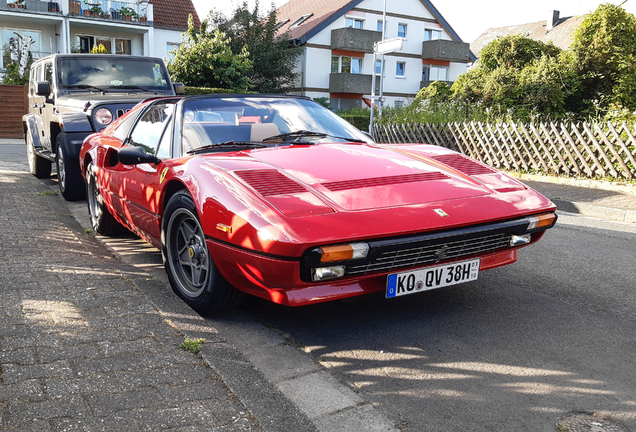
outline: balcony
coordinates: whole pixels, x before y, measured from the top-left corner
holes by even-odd
[[[363,94],[371,94],[372,75],[344,73],[331,73],[329,79],[329,89],[330,93],[340,93]],[[380,78],[378,75],[376,78],[375,92],[379,95],[379,88]]]
[[[331,49],[346,50],[369,53],[373,53],[374,43],[381,41],[382,32],[354,28],[350,27],[346,27],[344,28],[335,29],[331,31]]]
[[[447,40],[431,40],[422,43],[422,58],[454,62],[459,62],[466,63],[470,60],[469,56],[470,52],[468,43],[458,42]]]
[[[61,6],[62,2],[38,0],[0,0],[0,10],[16,12],[35,12],[40,13],[44,12],[61,14],[66,13],[70,16],[84,17],[115,21],[128,22],[146,25],[152,24],[153,14],[153,6],[147,1],[134,2],[101,0],[91,0],[86,2],[78,0],[68,0],[68,11],[62,11]]]
[[[0,0],[0,9],[5,9],[11,11],[45,12],[57,13],[61,14],[62,13],[59,2],[32,0]]]
[[[143,24],[147,24],[152,22],[152,6],[146,1],[138,2],[106,1],[94,1],[86,3],[78,0],[69,0],[69,16],[79,16],[107,20],[133,22]]]

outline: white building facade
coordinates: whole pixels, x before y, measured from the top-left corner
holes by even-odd
[[[381,60],[379,56],[373,65],[373,43],[382,40],[384,0],[371,0],[311,2],[292,0],[277,11],[281,33],[288,31],[293,39],[305,48],[296,69],[300,77],[293,93],[305,95],[313,98],[328,97],[333,109],[344,109],[354,106],[370,106],[372,75],[376,69],[376,96],[379,90]],[[429,1],[425,0],[386,1],[386,20],[385,39],[404,37],[404,45],[402,51],[384,55],[383,92],[386,106],[397,106],[408,103],[425,86],[436,80],[451,82],[467,70],[468,63],[474,60],[468,44],[464,43]],[[325,20],[326,7],[331,8],[331,15]],[[306,17],[301,23],[297,23],[302,17]]]
[[[171,50],[180,45],[182,32],[187,28],[187,16],[177,28],[165,28],[157,19],[157,8],[163,6],[149,1],[69,0],[44,1],[40,0],[0,0],[0,31],[2,51],[0,59],[0,73],[4,71],[4,65],[10,60],[9,47],[11,39],[25,40],[29,36],[31,41],[30,51],[34,60],[54,53],[89,52],[96,45],[102,44],[111,54],[121,54],[151,56],[169,58]],[[196,15],[190,0],[179,0],[172,3],[182,3]],[[170,25],[174,27],[174,20],[170,20]]]

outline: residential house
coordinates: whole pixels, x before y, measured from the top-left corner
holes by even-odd
[[[467,64],[474,59],[469,50],[469,45],[462,40],[429,0],[386,1],[386,23],[383,23],[383,0],[291,0],[277,9],[278,35],[287,33],[294,42],[304,47],[297,69],[300,75],[297,86],[292,93],[315,97],[329,97],[333,109],[370,105],[373,71],[377,72],[376,91],[378,95],[382,62],[379,56],[373,65],[374,43],[382,40],[382,27],[386,24],[385,39],[404,37],[404,46],[402,51],[384,55],[383,95],[386,99],[385,106],[399,106],[415,96],[421,88],[436,80],[452,82],[467,69]]]
[[[188,17],[192,13],[195,25],[199,26],[199,19],[191,0],[134,0],[122,1],[100,0],[57,0],[53,1],[31,0],[0,0],[0,30],[3,54],[0,58],[0,73],[4,68],[4,64],[9,58],[9,44],[11,39],[30,36],[32,41],[30,49],[33,58],[39,58],[52,53],[91,52],[92,46],[102,44],[110,53],[165,57],[169,57],[171,51],[181,43],[181,34],[187,29]]]
[[[470,46],[471,50],[479,60],[481,51],[485,46],[499,37],[515,35],[521,35],[528,38],[546,43],[550,42],[554,45],[564,50],[568,49],[572,43],[574,34],[580,26],[585,18],[585,15],[579,16],[575,16],[560,18],[560,11],[552,10],[549,11],[547,20],[530,23],[494,28],[489,29],[477,38]]]

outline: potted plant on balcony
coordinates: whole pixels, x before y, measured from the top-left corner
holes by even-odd
[[[16,7],[20,9],[21,9],[25,8],[24,1],[26,0],[16,0],[15,3]]]
[[[140,15],[139,20],[140,22],[145,23],[147,22],[147,16],[145,15],[141,16]]]
[[[134,13],[136,16],[136,12],[131,8],[124,6],[119,10],[125,21],[131,21]]]
[[[102,9],[98,6],[94,6],[89,9],[91,16],[96,17],[100,17],[102,12]]]

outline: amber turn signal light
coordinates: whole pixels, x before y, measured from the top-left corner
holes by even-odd
[[[535,216],[529,218],[530,222],[529,227],[528,225],[528,230],[532,230],[538,228],[546,227],[551,225],[555,222],[556,217],[555,213],[547,213]]]
[[[354,243],[350,244],[327,246],[319,248],[321,252],[321,262],[330,262],[348,260],[359,258],[364,258],[367,256],[369,249],[369,245],[366,243]]]

